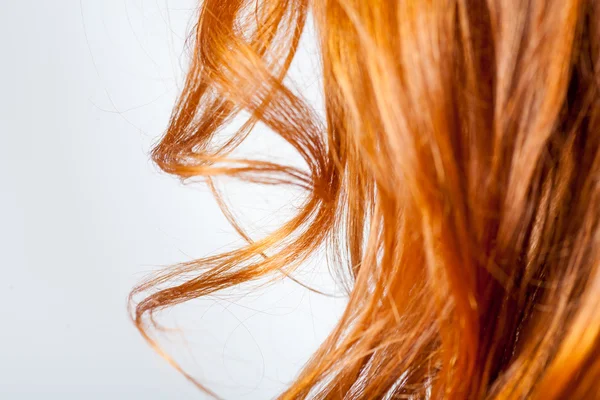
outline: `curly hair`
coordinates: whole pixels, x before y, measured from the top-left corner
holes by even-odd
[[[334,253],[339,271],[351,277],[346,308],[338,324],[280,399],[600,399],[600,77],[600,3],[588,0],[207,0],[201,5],[189,72],[166,133],[152,153],[153,160],[165,171],[183,178],[204,177],[211,188],[213,177],[228,176],[266,185],[292,185],[303,189],[307,196],[295,215],[266,238],[252,241],[224,210],[247,244],[233,251],[177,265],[162,272],[135,288],[132,295],[146,294],[131,310],[135,324],[149,342],[155,312],[241,283],[292,271],[324,245]],[[309,17],[315,21],[322,67],[325,119],[321,117],[283,82]],[[304,160],[305,168],[258,160],[233,158],[231,154],[259,121],[292,145]],[[241,110],[251,117],[230,139],[216,143],[215,137]]]

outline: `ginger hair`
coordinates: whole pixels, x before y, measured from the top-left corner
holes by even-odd
[[[211,188],[215,177],[226,176],[266,185],[293,185],[307,194],[297,213],[269,236],[253,241],[223,209],[248,244],[229,252],[173,266],[136,287],[131,295],[146,295],[132,305],[133,322],[149,342],[155,312],[249,281],[290,273],[323,246],[337,259],[336,271],[349,276],[348,303],[338,324],[279,399],[600,399],[600,51],[600,4],[591,0],[204,0],[200,8],[189,72],[166,133],[151,155],[160,169],[183,178],[204,177]],[[309,17],[314,20],[322,67],[325,119],[320,116],[284,81]],[[260,122],[293,146],[304,161],[305,168],[252,159],[236,159],[230,154]],[[242,110],[251,118],[228,140],[215,143],[215,136]],[[202,389],[215,394],[182,371]]]

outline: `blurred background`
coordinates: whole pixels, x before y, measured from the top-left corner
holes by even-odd
[[[185,41],[192,28],[199,2],[188,0],[77,0],[29,1],[2,0],[0,16],[0,185],[0,399],[205,399],[203,395],[148,347],[129,320],[126,304],[130,289],[152,271],[174,263],[213,254],[242,244],[219,210],[208,190],[200,183],[184,185],[175,178],[160,172],[149,160],[148,153],[165,128],[189,61]],[[291,281],[280,279],[268,287],[257,283],[189,303],[163,314],[162,322],[175,329],[160,336],[160,343],[194,376],[226,399],[270,399],[285,388],[332,328],[346,303],[342,291],[331,277],[324,259],[319,256],[296,272],[297,279],[331,296],[318,295]],[[221,181],[232,207],[254,237],[266,234],[288,217],[303,194],[284,188],[267,188]],[[322,114],[318,60],[309,28],[290,74],[290,82]],[[272,133],[259,126],[238,152],[298,164],[298,157]]]

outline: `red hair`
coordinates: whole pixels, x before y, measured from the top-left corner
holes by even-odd
[[[201,7],[189,74],[165,135],[152,153],[154,161],[164,170],[183,178],[203,176],[212,188],[212,178],[225,175],[263,184],[292,185],[305,189],[308,197],[295,216],[266,238],[254,242],[230,219],[249,244],[237,250],[175,266],[136,288],[133,294],[148,293],[135,307],[133,319],[144,336],[156,311],[279,271],[288,273],[325,244],[351,278],[348,305],[339,323],[281,398],[345,399],[406,398],[450,399],[595,398],[600,396],[600,182],[599,7],[594,0],[425,0],[421,1],[361,0],[205,0]],[[321,122],[311,108],[283,83],[308,17],[309,7],[317,28],[323,68],[326,120]],[[295,148],[307,164],[305,169],[258,160],[231,159],[230,152],[243,141],[256,123],[261,121]],[[211,139],[242,109],[252,117],[229,141],[216,146]],[[180,282],[164,289],[165,282]]]

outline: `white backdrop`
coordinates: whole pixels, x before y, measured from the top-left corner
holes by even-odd
[[[150,271],[162,266],[214,253],[238,240],[203,186],[182,186],[176,179],[160,173],[148,160],[148,151],[164,129],[185,70],[184,43],[197,3],[189,0],[63,0],[43,1],[0,0],[0,138],[0,269],[0,399],[200,399],[205,397],[145,345],[126,314],[126,299],[131,287]],[[163,342],[196,377],[227,399],[269,399],[284,388],[332,327],[344,306],[344,298],[319,296],[291,282],[283,280],[271,287],[253,290],[248,296],[239,290],[217,298],[198,300],[167,314],[167,320],[183,328],[185,337],[175,332]],[[280,223],[299,194],[283,189],[266,189],[239,185],[229,186],[232,202],[253,233],[260,235]],[[317,59],[309,37],[296,61],[292,74],[300,88],[317,108],[321,108]],[[243,150],[297,163],[292,153],[268,132],[258,131]],[[320,259],[300,270],[299,279],[327,292],[340,294]]]

